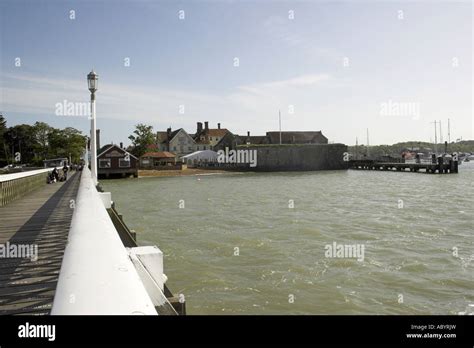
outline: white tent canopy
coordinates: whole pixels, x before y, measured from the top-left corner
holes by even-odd
[[[181,160],[187,163],[209,162],[217,162],[218,155],[217,152],[210,150],[203,150],[201,151],[197,151],[187,155],[181,157]]]

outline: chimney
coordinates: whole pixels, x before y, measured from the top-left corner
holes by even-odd
[[[195,134],[199,134],[202,130],[202,122],[197,122],[197,133]]]
[[[216,124],[218,125],[218,129],[221,129],[221,124],[220,123]]]
[[[120,142],[120,148],[123,149],[123,142]]]
[[[97,151],[99,151],[101,147],[100,144],[100,129],[96,129],[96,147]]]
[[[205,129],[207,132],[209,128],[208,123],[210,122],[206,121],[205,124]]]
[[[167,128],[167,139],[168,141],[172,139],[170,139],[171,133],[171,127]]]
[[[250,137],[250,131],[248,131],[247,134],[248,137]]]

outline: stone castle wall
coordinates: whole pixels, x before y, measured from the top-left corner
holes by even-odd
[[[253,171],[302,171],[325,170],[336,170],[348,168],[348,162],[344,160],[344,153],[348,151],[347,145],[341,144],[307,144],[303,145],[248,145],[238,146],[237,150],[257,150],[257,166],[250,169],[248,165],[244,166]]]

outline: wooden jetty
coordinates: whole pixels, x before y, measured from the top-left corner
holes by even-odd
[[[49,314],[52,305],[68,235],[73,212],[70,201],[76,198],[80,174],[73,174],[67,181],[43,186],[0,208],[0,244],[37,246],[37,260],[33,262],[27,258],[5,258],[0,261],[0,314],[17,314],[40,315]],[[44,175],[43,184],[47,180]]]
[[[421,161],[407,163],[403,161],[399,162],[387,162],[371,160],[349,160],[349,168],[359,170],[368,170],[391,171],[406,171],[407,169],[411,172],[419,172],[444,174],[453,173],[458,173],[458,162],[450,158],[447,162],[443,157],[439,157],[436,161],[426,162],[419,162]]]

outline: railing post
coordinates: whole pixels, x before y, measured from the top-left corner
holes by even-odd
[[[444,160],[442,156],[438,157],[438,173],[441,174],[443,173],[443,164]]]

